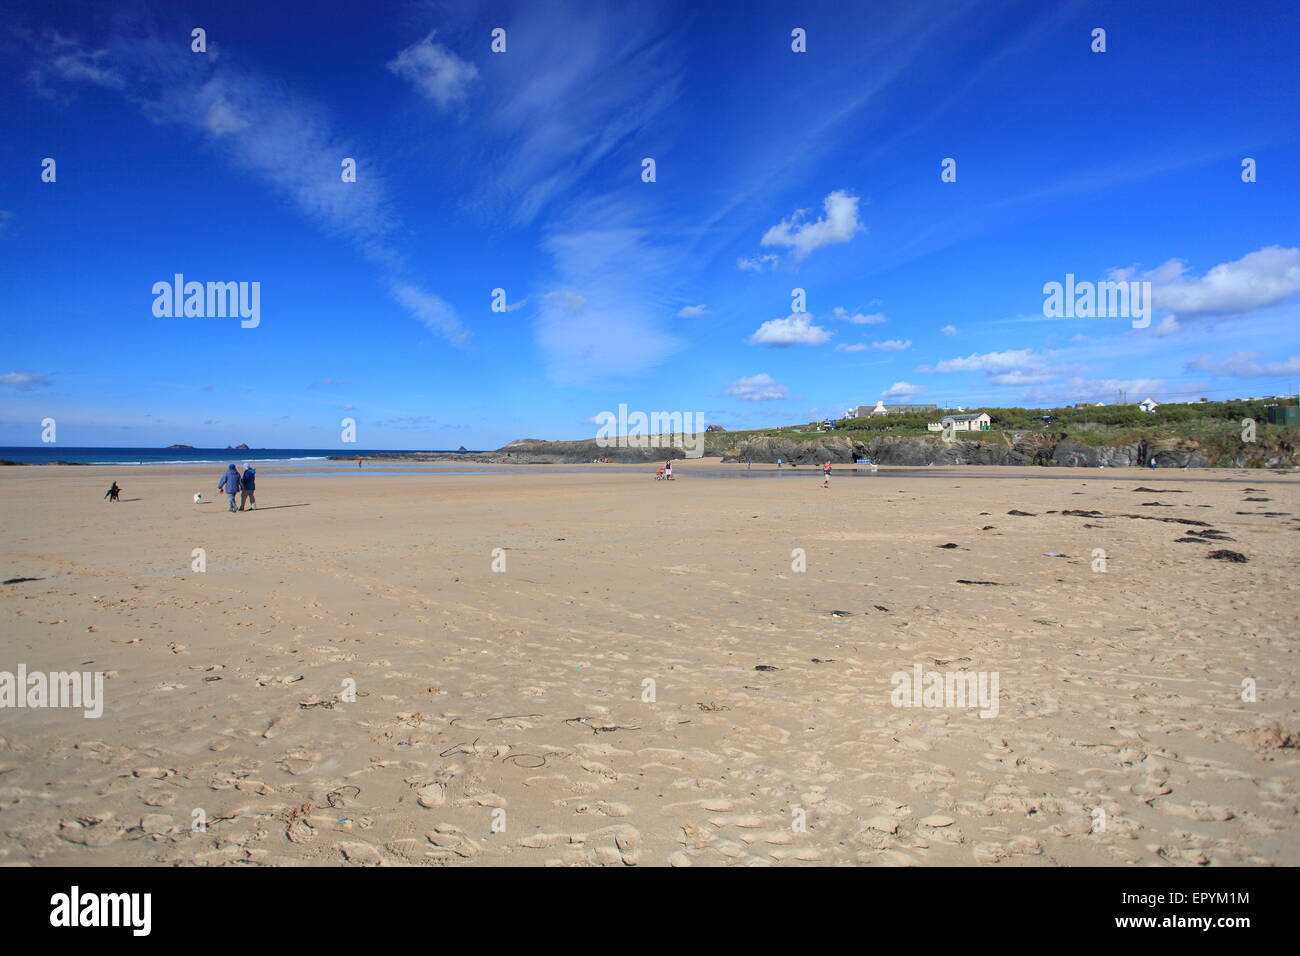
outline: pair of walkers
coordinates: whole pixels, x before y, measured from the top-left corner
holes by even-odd
[[[252,467],[245,465],[245,470],[242,475],[232,462],[218,483],[218,490],[227,493],[229,505],[229,510],[232,514],[237,510],[242,512],[251,503],[251,510],[256,510],[255,487],[256,474]],[[236,506],[236,494],[241,495],[238,510]]]

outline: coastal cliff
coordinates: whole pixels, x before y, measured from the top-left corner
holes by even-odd
[[[703,435],[705,457],[772,463],[778,459],[807,466],[827,461],[844,464],[867,458],[881,465],[915,466],[956,465],[1107,467],[1144,467],[1153,457],[1159,467],[1294,467],[1300,462],[1295,441],[1286,434],[1248,444],[1237,441],[1204,442],[1180,436],[1147,438],[1113,444],[1088,444],[1062,433],[1027,431],[963,437],[948,443],[938,436],[875,436],[867,438],[827,433],[802,439],[766,434],[737,438],[720,431]],[[376,456],[371,460],[441,461],[446,460],[525,464],[567,464],[591,462],[603,456],[616,463],[647,463],[687,457],[684,448],[603,447],[594,440],[560,442],[520,439],[492,453],[411,453]]]

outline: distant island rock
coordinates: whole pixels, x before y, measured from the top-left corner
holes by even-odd
[[[458,453],[465,453],[469,450],[462,445],[457,450]]]
[[[249,450],[249,445],[242,443],[237,445],[231,446],[227,446],[227,450]]]
[[[166,450],[193,450],[195,446],[191,446],[186,444],[174,444],[166,446]]]
[[[708,425],[705,430],[706,433],[712,433],[725,432],[726,430],[723,426],[716,424]]]

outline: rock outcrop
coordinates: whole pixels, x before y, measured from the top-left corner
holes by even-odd
[[[865,438],[829,433],[799,441],[773,434],[739,438],[721,431],[704,434],[704,455],[733,462],[744,459],[768,463],[778,460],[799,465],[815,465],[828,461],[842,465],[866,458],[882,465],[910,466],[955,465],[1106,467],[1140,467],[1155,459],[1158,467],[1293,467],[1298,463],[1297,448],[1289,443],[1242,446],[1225,454],[1206,447],[1192,438],[1178,437],[1136,441],[1115,445],[1090,445],[1061,433],[1023,431],[944,441],[939,435],[906,437],[887,435]],[[413,453],[391,456],[405,460],[463,460],[528,464],[590,463],[602,457],[617,463],[648,463],[688,457],[684,448],[604,447],[595,441],[551,442],[521,438],[492,453]]]

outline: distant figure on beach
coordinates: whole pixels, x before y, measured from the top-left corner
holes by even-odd
[[[358,468],[362,468],[362,457],[358,455],[357,462],[357,466]]]
[[[1149,464],[1150,469],[1156,469],[1157,467],[1156,458],[1152,457]]]
[[[664,470],[664,476],[666,480],[673,480],[672,467],[672,461],[670,460],[665,463]]]
[[[231,463],[217,485],[218,491],[223,491],[228,495],[229,513],[237,512],[235,496],[240,489],[240,475],[235,465]]]
[[[118,502],[121,489],[115,481],[114,481],[106,493],[104,497],[112,502]]]
[[[752,459],[746,458],[747,471],[752,470]]]
[[[778,471],[781,469],[782,465],[782,460],[783,459],[780,458],[776,459],[776,464]]]
[[[828,461],[823,464],[823,469],[824,477],[822,487],[825,488],[829,488],[829,482],[831,474],[831,463]]]
[[[246,504],[251,502],[251,510],[256,510],[255,487],[255,469],[245,464],[245,470],[240,479],[241,491],[239,510],[244,512]]]

